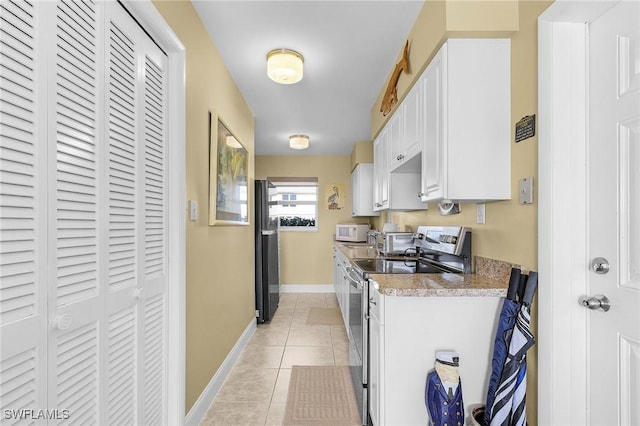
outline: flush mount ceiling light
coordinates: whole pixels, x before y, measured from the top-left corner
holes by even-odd
[[[289,137],[290,145],[290,147],[294,149],[304,149],[308,148],[309,144],[309,136],[305,135],[293,135]]]
[[[304,60],[302,55],[295,51],[281,48],[270,51],[267,55],[267,75],[274,81],[281,84],[293,84],[299,82],[303,77],[303,64]]]

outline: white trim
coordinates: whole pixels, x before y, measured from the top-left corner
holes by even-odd
[[[335,293],[335,289],[333,284],[281,284],[280,289],[280,293]]]
[[[281,232],[318,232],[319,230],[317,226],[311,227],[307,227],[299,226],[301,227],[287,226],[279,226],[278,229]],[[317,218],[316,221],[317,223]]]
[[[231,372],[234,365],[238,360],[243,349],[245,348],[257,327],[256,319],[252,319],[234,346],[192,407],[186,417],[185,425],[198,425],[203,419],[208,409],[220,390],[224,382]]]
[[[557,1],[538,18],[538,79],[539,119],[538,166],[539,188],[538,229],[538,269],[544,284],[539,287],[538,390],[538,421],[540,425],[570,424],[588,424],[589,417],[587,363],[588,325],[587,311],[577,304],[578,297],[587,294],[587,274],[588,270],[587,233],[588,205],[587,191],[588,97],[588,24],[616,3],[611,1],[595,2]]]
[[[167,423],[171,425],[183,425],[185,420],[185,338],[186,322],[185,318],[186,252],[185,222],[186,218],[185,197],[186,180],[185,157],[186,136],[185,129],[185,48],[173,31],[150,0],[124,0],[125,6],[163,49],[168,57],[168,159],[168,251],[167,255],[169,260],[167,272],[169,285],[167,297],[168,301],[167,336],[168,341],[166,394],[167,398]]]

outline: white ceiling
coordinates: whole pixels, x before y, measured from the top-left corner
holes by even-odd
[[[193,0],[194,6],[255,117],[255,155],[345,155],[350,153],[355,141],[371,139],[370,118],[371,108],[396,62],[406,39],[423,4],[423,0],[361,0],[357,1],[339,0],[312,1],[308,0],[214,1]],[[296,50],[304,56],[304,77],[301,82],[291,85],[279,85],[266,76],[266,53],[275,48],[286,48]],[[310,149],[294,150],[288,147],[288,135],[306,133],[310,138]]]

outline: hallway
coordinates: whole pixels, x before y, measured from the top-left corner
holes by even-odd
[[[279,307],[271,322],[259,325],[205,416],[200,425],[250,426],[259,425],[281,425],[284,414],[292,365],[348,365],[348,340],[343,326],[307,325],[307,317],[312,307],[327,308],[338,307],[335,294],[304,294],[286,293],[281,295]]]

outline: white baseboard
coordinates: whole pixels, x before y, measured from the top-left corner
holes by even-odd
[[[255,319],[252,319],[238,340],[217,371],[192,407],[189,411],[185,419],[185,425],[199,425],[203,419],[209,407],[215,398],[239,357],[242,351],[245,347],[256,329],[257,323]]]
[[[280,292],[283,293],[334,293],[335,289],[333,284],[282,284],[280,287]]]

